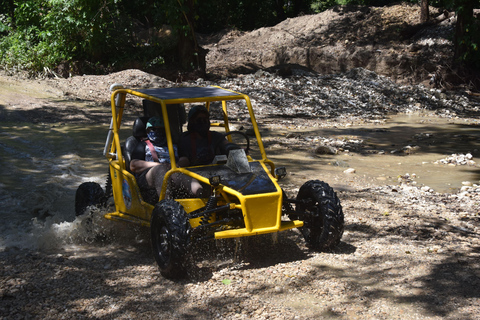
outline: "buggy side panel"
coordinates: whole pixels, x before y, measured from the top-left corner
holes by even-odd
[[[144,225],[148,225],[151,212],[154,207],[144,202],[141,196],[140,190],[133,175],[129,172],[120,168],[118,161],[112,160],[110,163],[110,173],[112,180],[112,186],[115,203],[115,212],[106,214],[105,218],[116,220],[121,220],[133,222]]]

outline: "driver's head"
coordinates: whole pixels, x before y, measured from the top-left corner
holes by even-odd
[[[187,128],[189,132],[194,133],[194,132],[199,134],[202,136],[206,136],[210,128],[209,112],[208,112],[207,108],[201,105],[198,105],[191,108],[188,114],[188,123]]]

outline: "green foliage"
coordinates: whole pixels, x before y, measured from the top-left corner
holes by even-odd
[[[6,34],[11,31],[11,18],[4,14],[0,14],[0,35],[5,34]]]
[[[335,5],[389,5],[399,0],[201,0],[166,0],[162,1],[146,0],[131,1],[124,0],[0,0],[0,65],[5,68],[14,68],[41,71],[46,67],[53,68],[63,61],[88,61],[94,65],[100,64],[107,67],[120,68],[129,64],[133,60],[138,63],[134,67],[155,68],[179,59],[174,53],[176,49],[176,40],[192,37],[192,28],[199,32],[214,32],[227,28],[247,30],[274,25],[290,17],[306,14],[321,12]],[[479,65],[480,30],[478,20],[468,22],[459,42],[465,49],[459,58],[464,61]],[[436,5],[461,12],[463,3],[468,0],[430,0],[430,5]],[[156,36],[164,24],[169,24],[173,29],[173,35],[168,37]],[[148,30],[148,44],[138,34]],[[476,6],[480,5],[480,0],[473,0]],[[418,0],[409,0],[405,2],[418,3]]]
[[[92,28],[93,24],[87,18],[85,12],[81,10],[86,3],[80,1],[42,0],[28,0],[26,1],[16,1],[15,16],[15,27],[9,36],[2,38],[0,45],[5,53],[1,58],[2,65],[18,67],[24,69],[40,70],[44,67],[51,67],[63,60],[67,60],[87,49],[90,44],[86,35],[90,32],[85,32],[88,28]]]
[[[9,37],[5,37],[1,39],[0,44],[0,61],[3,66],[10,69],[17,67],[21,69],[29,69],[33,68],[35,57],[29,49],[32,44],[31,38],[32,38],[31,34],[28,29],[22,33],[18,32],[12,33]]]
[[[25,0],[23,1],[15,1],[15,24],[10,30],[9,34],[0,39],[0,47],[3,53],[0,57],[1,66],[40,71],[45,67],[52,68],[63,61],[85,60],[108,65],[112,65],[126,59],[131,58],[137,46],[132,41],[132,19],[130,15],[123,11],[119,0]],[[162,60],[156,55],[157,63]]]
[[[316,13],[322,12],[334,6],[339,4],[338,2],[340,1],[336,0],[324,0],[322,1],[314,1],[311,6],[313,11]]]
[[[456,12],[458,21],[462,21],[461,25],[457,24],[456,37],[456,56],[459,61],[466,65],[480,69],[480,52],[479,48],[480,44],[480,19],[473,16],[473,8],[480,5],[480,1],[476,0],[475,1],[469,0],[456,0],[455,3]],[[461,27],[461,30],[457,29]]]

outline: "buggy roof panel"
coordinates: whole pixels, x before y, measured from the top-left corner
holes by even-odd
[[[159,99],[167,101],[170,100],[190,100],[194,99],[203,100],[201,99],[210,100],[217,100],[214,98],[218,97],[218,100],[222,100],[226,97],[230,97],[234,99],[241,99],[244,97],[241,94],[216,87],[208,86],[210,87],[188,87],[166,88],[139,89],[135,90],[141,93],[152,96]]]

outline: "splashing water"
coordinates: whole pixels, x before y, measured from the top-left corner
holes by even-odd
[[[78,127],[64,127],[60,129],[38,125],[28,125],[3,123],[0,127],[0,178],[0,216],[2,220],[0,227],[0,252],[11,248],[48,250],[72,244],[92,241],[100,234],[108,234],[109,224],[104,223],[101,212],[92,212],[81,217],[75,217],[74,208],[75,191],[80,183],[91,180],[104,186],[106,175],[106,163],[95,145],[87,145],[96,140],[86,135],[78,134]],[[100,132],[95,128],[90,128],[92,132]],[[90,220],[89,216],[96,217]]]

